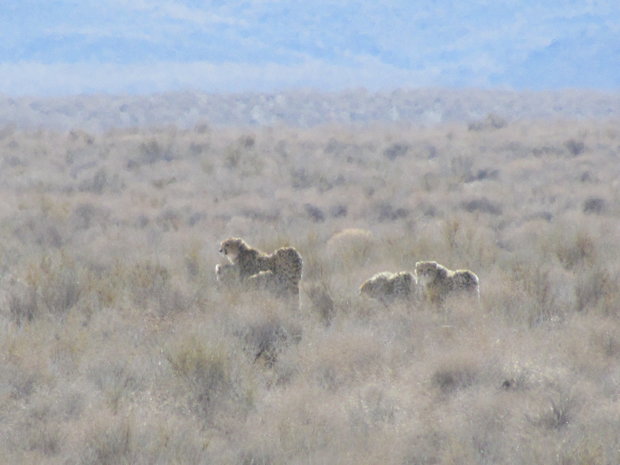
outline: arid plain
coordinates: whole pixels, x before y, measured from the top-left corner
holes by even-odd
[[[166,464],[173,463],[280,464],[615,464],[620,462],[620,126],[617,120],[504,120],[492,117],[478,121],[418,127],[404,124],[258,128],[122,129],[101,132],[6,129],[0,131],[0,455],[6,463],[55,464]],[[214,274],[220,240],[236,235],[264,251],[293,245],[304,257],[300,310],[293,311],[268,295],[219,289]],[[471,268],[480,277],[480,304],[452,299],[439,309],[418,303],[382,304],[359,295],[359,284],[377,272],[412,270],[417,260],[435,260],[450,268]]]

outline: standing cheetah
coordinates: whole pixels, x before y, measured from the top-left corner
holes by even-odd
[[[412,273],[407,271],[402,271],[397,273],[387,272],[378,273],[367,280],[360,286],[360,294],[379,300],[387,304],[399,299],[407,299],[414,296],[416,279]]]
[[[222,242],[220,252],[226,255],[230,260],[230,264],[216,265],[216,277],[219,282],[229,283],[234,281],[246,283],[250,288],[270,290],[279,296],[298,296],[303,266],[303,259],[297,250],[291,247],[278,248],[273,254],[267,254],[250,246],[240,238],[231,238]]]
[[[269,270],[262,271],[247,278],[247,282],[256,289],[266,289],[271,291],[278,296],[298,296],[303,264],[301,256],[294,248],[287,247],[278,249],[269,256],[273,261]]]
[[[476,274],[469,270],[458,270],[452,271],[434,261],[421,261],[416,263],[415,268],[415,273],[418,285],[421,287],[423,294],[428,301],[435,304],[442,303],[448,295],[463,293],[479,298],[479,280]]]
[[[301,256],[295,248],[289,247],[284,247],[276,250],[271,256],[273,260],[273,273],[277,282],[277,287],[280,292],[293,295],[299,295],[299,288],[302,275],[303,261]]]
[[[250,246],[242,238],[229,238],[222,242],[219,251],[228,257],[230,265],[224,265],[216,266],[216,273],[219,279],[225,275],[228,276],[233,274],[231,270],[235,270],[239,280],[243,281],[248,277],[263,271],[271,271],[273,261],[271,257],[263,252]]]

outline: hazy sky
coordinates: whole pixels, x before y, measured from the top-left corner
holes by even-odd
[[[530,89],[588,88],[620,90],[620,2],[616,0],[474,0],[396,1],[308,0],[243,0],[221,1],[174,0],[0,0],[0,93],[12,95],[59,95],[102,92],[113,93],[147,93],[190,88],[209,92],[268,91],[295,88],[332,90],[365,87],[371,90],[431,86]]]

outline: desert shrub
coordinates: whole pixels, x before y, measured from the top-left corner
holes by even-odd
[[[532,154],[537,157],[543,158],[549,156],[560,156],[564,153],[561,147],[562,146],[550,145],[545,144],[538,147],[534,147],[532,150]]]
[[[531,375],[527,369],[528,368],[522,366],[517,363],[513,363],[503,370],[503,377],[500,384],[500,387],[505,390],[514,391],[525,391],[530,387],[531,381],[530,382]]]
[[[313,181],[309,172],[304,168],[298,168],[291,170],[290,174],[291,180],[291,185],[295,190],[299,190],[306,189],[312,187]]]
[[[242,177],[255,176],[260,176],[263,172],[266,166],[266,161],[256,149],[253,135],[241,138],[224,149],[223,160],[224,166],[232,172],[239,173]]]
[[[163,287],[170,281],[170,273],[167,267],[155,262],[148,260],[134,264],[130,269],[128,278],[131,288],[135,296],[135,301],[144,301]]]
[[[251,149],[255,147],[256,143],[256,135],[247,134],[242,136],[241,136],[238,141],[239,145],[246,149]]]
[[[279,319],[273,317],[269,317],[251,323],[237,330],[236,332],[250,358],[254,362],[260,362],[268,366],[273,366],[277,360],[280,353],[290,344],[298,343],[301,338],[301,329],[287,324]]]
[[[345,336],[338,331],[328,331],[311,342],[304,339],[300,345],[300,350],[308,350],[308,343],[312,347],[317,344],[312,351],[307,353],[308,373],[314,383],[323,389],[334,393],[342,391],[382,370],[382,359],[383,353],[379,349],[379,342],[376,336],[371,334],[362,328],[357,330],[352,328]]]
[[[44,277],[45,282],[39,287],[39,292],[49,311],[54,314],[64,314],[74,307],[80,299],[83,293],[83,289],[76,269],[64,269],[60,270],[56,270]]]
[[[4,124],[0,129],[0,141],[2,141],[9,138],[14,135],[15,132],[17,128],[16,128],[15,124]]]
[[[576,310],[581,311],[593,309],[597,308],[599,304],[607,304],[613,297],[614,292],[612,283],[615,281],[607,270],[595,265],[594,267],[582,269],[577,275],[575,284]]]
[[[383,154],[386,158],[392,161],[400,157],[404,157],[409,151],[411,147],[406,143],[394,143],[384,149]]]
[[[7,376],[3,384],[3,390],[8,399],[12,399],[21,401],[30,399],[43,382],[44,374],[31,369],[17,369],[17,367],[7,364],[3,371]]]
[[[7,303],[10,318],[16,325],[20,326],[33,320],[40,315],[41,311],[37,289],[32,286],[25,286],[21,283],[16,282],[13,289],[8,292]]]
[[[85,464],[102,465],[116,463],[137,463],[138,458],[139,446],[136,442],[135,425],[130,421],[126,420],[118,424],[107,426],[96,425],[88,434],[86,443],[80,458],[80,463]]]
[[[449,394],[455,391],[469,387],[475,383],[479,375],[478,373],[479,369],[472,361],[462,358],[457,357],[455,358],[448,358],[440,362],[439,366],[432,375],[431,380],[432,385],[439,389],[442,394]]]
[[[432,172],[428,172],[423,175],[421,180],[423,188],[427,192],[433,192],[441,187],[441,177],[436,173]]]
[[[276,463],[270,454],[265,453],[260,451],[250,450],[244,450],[240,452],[239,463],[242,465],[270,465]]]
[[[91,376],[98,390],[100,390],[111,411],[116,414],[121,407],[121,401],[136,391],[140,388],[140,382],[137,377],[125,363],[118,361],[117,362],[105,363],[92,369]]]
[[[333,137],[331,137],[325,145],[323,149],[325,153],[330,154],[337,155],[342,153],[347,149],[348,144]]]
[[[370,231],[364,229],[354,228],[347,228],[334,234],[327,240],[326,247],[326,251],[329,258],[334,267],[338,269],[342,267],[357,266],[370,261],[376,256],[378,244],[373,235]]]
[[[579,141],[575,139],[568,139],[564,144],[564,146],[569,153],[570,154],[574,156],[576,156],[582,154],[585,150],[585,145],[583,141]]]
[[[65,436],[59,428],[55,425],[43,422],[33,425],[26,438],[26,446],[28,450],[40,452],[43,456],[50,457],[58,455],[66,439]]]
[[[191,307],[194,302],[194,296],[188,295],[180,289],[174,285],[171,285],[160,292],[161,293],[156,294],[156,305],[155,309],[159,315],[164,316],[180,312],[186,310]]]
[[[124,187],[124,183],[118,174],[109,175],[107,170],[104,168],[99,168],[92,176],[82,181],[78,184],[78,190],[81,192],[88,192],[100,195],[104,194],[105,192],[116,193],[120,192]]]
[[[161,178],[152,181],[152,184],[155,188],[160,189],[164,189],[164,188],[177,182],[177,180],[176,176],[169,176]]]
[[[95,141],[95,136],[87,132],[82,130],[78,130],[74,129],[69,132],[68,136],[68,140],[72,143],[82,145],[92,145]]]
[[[313,312],[317,314],[321,322],[326,326],[330,325],[335,315],[335,303],[332,297],[332,293],[329,289],[328,284],[324,283],[313,283],[305,287],[305,292],[309,299]]]
[[[195,213],[191,213],[187,219],[187,225],[191,227],[193,227],[202,223],[206,220],[207,216],[207,214],[203,212],[193,212]]]
[[[603,198],[597,197],[588,197],[583,203],[582,209],[584,213],[589,214],[600,214],[605,211],[607,206],[606,202]]]
[[[62,218],[44,213],[32,213],[20,219],[14,230],[14,234],[21,241],[26,244],[32,244],[46,248],[59,249],[63,247],[69,240],[69,233]]]
[[[368,385],[363,387],[351,395],[349,401],[346,406],[347,420],[348,424],[351,429],[351,435],[357,438],[363,438],[369,441],[367,445],[371,451],[380,444],[373,444],[374,436],[397,425],[400,419],[402,399],[382,387],[372,383]],[[378,452],[377,456],[383,455],[386,451]]]
[[[175,209],[171,208],[167,208],[158,215],[155,219],[155,223],[164,231],[178,230],[180,226],[184,223],[182,213]]]
[[[450,171],[453,176],[462,181],[466,181],[472,177],[472,173],[474,162],[472,157],[468,156],[454,156],[450,161]]]
[[[139,147],[139,154],[137,160],[138,164],[153,164],[162,161],[171,162],[174,158],[173,148],[171,143],[164,144],[156,139],[153,139],[149,141],[141,143]]]
[[[194,335],[174,344],[166,350],[165,356],[173,371],[187,386],[192,392],[192,403],[206,415],[211,414],[217,403],[227,396],[232,395],[234,390],[230,364],[223,347],[213,346],[198,340]]]
[[[224,333],[205,332],[196,328],[184,332],[182,337],[169,341],[163,349],[163,355],[168,363],[172,377],[178,384],[180,391],[186,393],[182,400],[192,412],[196,413],[198,422],[205,425],[213,425],[222,414],[243,418],[253,403],[253,387],[248,368],[252,362],[241,357],[241,348],[234,344],[234,338]]]
[[[71,215],[71,221],[76,229],[88,229],[95,225],[104,225],[109,219],[111,213],[108,209],[101,207],[89,202],[84,202],[76,205]]]
[[[127,289],[134,305],[138,305],[155,310],[161,316],[177,313],[186,309],[193,303],[192,296],[182,291],[172,277],[168,267],[150,260],[133,263],[127,269],[123,271],[125,282],[121,285]]]
[[[598,182],[598,180],[594,174],[592,172],[588,171],[583,171],[579,176],[578,178],[580,182],[585,183],[591,183]]]
[[[560,453],[560,463],[568,465],[578,465],[601,464],[614,462],[608,458],[612,455],[605,450],[609,448],[609,443],[607,443],[597,435],[586,434],[585,437],[580,438]]]
[[[471,213],[477,212],[490,214],[491,215],[502,215],[502,207],[498,203],[490,201],[489,199],[482,197],[483,198],[474,199],[462,202],[461,207],[465,210]]]
[[[552,221],[554,217],[552,213],[547,211],[539,211],[541,212],[536,212],[529,214],[523,218],[524,222],[536,221],[537,220],[542,220],[546,222],[550,222]]]
[[[472,372],[466,369],[449,369],[447,370],[439,370],[433,375],[432,380],[433,384],[438,387],[441,392],[445,394],[470,385],[473,381],[474,377]]]
[[[306,213],[311,220],[316,223],[325,222],[325,215],[322,209],[321,209],[316,206],[309,203],[304,204],[304,209]]]
[[[401,219],[406,218],[410,215],[410,210],[406,208],[402,207],[394,207],[391,203],[383,202],[376,206],[378,221],[381,222],[396,221]]]
[[[483,119],[468,123],[468,131],[481,131],[491,129],[500,129],[506,127],[508,124],[507,120],[500,116],[494,113],[490,113]]]
[[[338,204],[331,206],[329,209],[329,213],[331,217],[335,218],[346,217],[348,212],[348,208],[346,205],[342,204]]]
[[[582,265],[591,265],[597,260],[598,252],[594,238],[588,233],[583,231],[579,231],[571,236],[558,238],[555,247],[555,252],[557,257],[564,267],[568,269],[573,269]]]
[[[139,465],[167,463],[207,463],[214,462],[208,447],[209,442],[203,430],[201,435],[195,424],[174,414],[165,417],[150,414],[146,417],[140,417],[136,415],[114,416],[104,414],[95,419],[91,419],[81,434],[83,440],[73,453],[69,455],[69,463],[102,465],[107,464],[124,464],[129,463]]]
[[[549,263],[541,263],[529,265],[522,262],[513,263],[510,278],[519,293],[520,301],[519,309],[530,326],[536,326],[546,323],[552,323],[561,321],[572,307],[571,303],[573,299],[571,282],[562,268]]]
[[[543,429],[550,430],[560,430],[566,428],[575,419],[580,403],[578,397],[562,389],[555,389],[549,395],[547,399],[541,402],[540,411],[534,416],[528,416],[528,420],[534,425]]]
[[[207,267],[201,254],[201,243],[195,242],[188,246],[185,252],[184,257],[184,261],[187,273],[192,278],[197,278],[205,272]]]
[[[466,175],[463,182],[469,183],[477,181],[490,180],[495,180],[499,178],[500,171],[498,169],[490,168],[486,168],[480,169],[474,172],[473,171]]]
[[[70,258],[63,255],[57,256],[46,256],[39,261],[31,264],[22,276],[16,276],[11,282],[12,286],[7,295],[9,312],[11,318],[18,326],[45,315],[63,317],[80,302],[87,292],[88,278],[84,269],[80,267]]]

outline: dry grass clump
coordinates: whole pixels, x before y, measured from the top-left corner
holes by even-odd
[[[7,463],[224,463],[239,464],[340,463],[441,463],[554,464],[619,463],[618,388],[620,251],[617,246],[620,133],[615,122],[507,122],[492,116],[470,124],[427,127],[325,127],[312,129],[120,130],[101,133],[0,130],[0,402],[0,454]],[[221,237],[241,236],[264,251],[293,245],[304,258],[300,308],[295,310],[264,292],[246,292],[217,286],[214,273]],[[412,270],[419,260],[434,260],[452,268],[469,268],[480,277],[480,303],[452,297],[439,308],[412,299],[387,305],[359,296],[359,284],[383,270]]]

